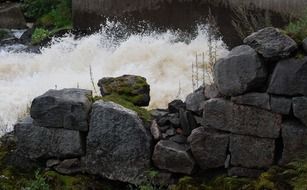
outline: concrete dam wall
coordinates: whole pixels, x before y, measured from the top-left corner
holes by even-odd
[[[106,17],[112,17],[128,15],[132,13],[147,14],[146,10],[147,11],[155,11],[163,9],[167,12],[173,12],[173,14],[177,14],[181,11],[175,11],[179,5],[190,9],[194,10],[200,7],[218,6],[235,7],[242,5],[245,6],[252,6],[256,8],[270,10],[274,12],[285,14],[298,14],[302,12],[307,6],[307,0],[256,0],[258,1],[250,0],[217,0],[213,1],[205,0],[124,0],[126,1],[118,0],[73,0],[73,9],[74,23],[77,28],[85,28],[97,26],[102,23],[102,19]]]

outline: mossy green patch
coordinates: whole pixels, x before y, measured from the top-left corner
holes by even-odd
[[[301,44],[303,40],[307,37],[307,10],[306,10],[302,17],[295,20],[291,22],[290,23],[285,29],[286,33],[287,34],[294,39],[297,43]]]
[[[120,96],[121,96],[121,98],[133,103],[133,104],[138,105],[143,104],[144,100],[148,100],[149,87],[145,78],[140,76],[125,75],[120,77],[114,78],[105,78],[101,80],[101,84],[103,89],[103,93],[106,95],[116,94]]]
[[[93,97],[90,99],[94,102],[99,100],[110,101],[111,101],[124,107],[131,110],[135,111],[143,121],[147,122],[151,121],[152,117],[149,111],[144,108],[139,107],[134,105],[132,102],[128,101],[121,96],[115,93],[110,95],[104,96],[99,96]]]

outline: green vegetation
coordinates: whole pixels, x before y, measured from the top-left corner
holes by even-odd
[[[307,10],[306,10],[302,17],[299,18],[294,21],[290,22],[290,23],[285,29],[286,33],[296,41],[299,43],[301,43],[307,36]]]
[[[110,101],[111,101],[124,107],[131,110],[135,111],[143,121],[147,121],[146,122],[151,120],[151,115],[149,111],[143,108],[136,106],[131,102],[124,99],[122,95],[119,95],[115,93],[113,93],[113,94],[105,96],[96,96],[91,98],[92,101],[94,102],[99,100]]]
[[[193,178],[188,176],[181,178],[177,184],[172,186],[170,190],[239,190],[237,189],[244,190],[291,190],[289,189],[298,190],[307,190],[307,158],[304,160],[300,160],[293,162],[289,164],[285,167],[281,167],[275,166],[271,168],[266,172],[262,173],[261,176],[256,179],[241,178],[235,177],[229,177],[225,175],[220,175],[212,179],[201,179],[198,177]]]
[[[41,28],[36,28],[33,33],[32,36],[31,43],[34,44],[38,44],[44,40],[49,37],[50,33],[48,30]]]
[[[35,21],[35,26],[37,27],[34,31],[32,38],[32,44],[38,44],[47,38],[53,35],[62,30],[72,29],[72,25],[71,0],[23,0],[22,4],[25,16],[29,19]]]

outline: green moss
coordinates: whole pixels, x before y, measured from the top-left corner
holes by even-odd
[[[302,17],[295,20],[291,22],[290,23],[285,29],[286,33],[291,37],[297,42],[300,44],[301,44],[303,40],[307,37],[307,9]]]
[[[32,36],[31,43],[34,45],[41,43],[42,41],[46,39],[50,36],[50,32],[48,30],[41,28],[36,28],[33,33]]]
[[[147,122],[151,121],[152,117],[149,111],[144,108],[139,107],[134,105],[133,103],[128,101],[121,96],[115,93],[110,95],[104,96],[103,97],[101,96],[89,97],[92,102],[99,101],[97,100],[111,101],[124,107],[131,110],[135,111],[143,121]]]

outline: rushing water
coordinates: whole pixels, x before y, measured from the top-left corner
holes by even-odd
[[[2,123],[2,130],[6,124],[10,131],[12,125],[20,115],[22,115],[30,104],[32,99],[50,89],[58,89],[76,87],[94,90],[91,84],[90,67],[92,68],[94,81],[96,83],[101,77],[118,76],[125,74],[132,74],[141,75],[147,78],[151,88],[151,107],[161,107],[165,106],[167,102],[175,98],[178,93],[180,83],[181,97],[182,98],[192,91],[191,76],[191,65],[195,58],[196,53],[204,52],[208,52],[208,38],[205,26],[199,26],[194,37],[187,42],[183,42],[180,36],[180,32],[175,32],[169,31],[161,33],[152,31],[139,34],[132,34],[119,38],[115,37],[114,32],[119,33],[117,24],[109,23],[107,26],[102,28],[100,32],[76,40],[72,34],[59,39],[54,39],[51,47],[43,48],[41,54],[21,53],[14,53],[0,48],[0,123]],[[218,51],[218,56],[223,56],[227,51],[222,41],[217,39]]]

